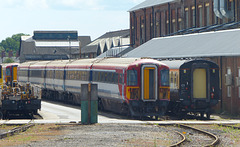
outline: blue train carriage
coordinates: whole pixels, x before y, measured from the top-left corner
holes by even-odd
[[[206,60],[194,60],[183,63],[180,67],[179,94],[179,99],[181,103],[181,108],[185,113],[191,112],[196,113],[200,113],[202,117],[206,114],[208,119],[210,119],[210,114],[212,113],[212,109],[211,108],[217,104],[219,100],[220,96],[219,79],[219,67],[216,63]]]

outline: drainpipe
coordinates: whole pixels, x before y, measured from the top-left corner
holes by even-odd
[[[153,6],[152,9],[152,24],[149,25],[153,25],[149,27],[153,28],[151,30],[151,34],[150,39],[154,38],[155,34],[154,35],[155,30],[154,32],[155,28],[155,22],[153,21],[155,21],[154,8]]]
[[[233,11],[229,11],[227,8],[227,4],[226,0],[220,0],[220,11],[223,16],[227,18],[233,18]]]
[[[195,26],[193,27],[197,28],[197,4],[196,0],[195,1],[195,21],[194,19],[195,23]]]
[[[146,29],[146,9],[144,9],[144,43],[147,42],[147,37],[146,34],[147,36]]]
[[[223,16],[220,11],[220,2],[218,1],[224,1],[222,0],[214,0],[214,11],[215,15],[221,19],[223,18]]]
[[[222,78],[223,76],[222,77],[223,73],[223,64],[222,66],[223,62],[223,60],[222,62],[223,58],[224,57],[220,56],[220,73],[221,71],[220,76],[220,84],[221,82],[220,91],[220,108],[222,112],[223,110],[223,101],[222,94],[223,96],[222,90],[223,86],[221,85],[223,85],[222,81],[223,82]]]
[[[168,22],[169,20],[168,25],[168,34],[170,34],[171,28],[170,30],[171,25],[170,24],[171,20],[170,22],[171,18],[170,19],[171,16],[170,3],[168,3],[168,18],[169,18]]]

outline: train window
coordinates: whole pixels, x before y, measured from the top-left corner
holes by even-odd
[[[47,70],[47,74],[46,78],[53,78],[53,71],[51,70]]]
[[[64,71],[62,70],[56,70],[55,73],[55,78],[58,79],[63,79],[64,73]]]
[[[138,85],[138,84],[137,77],[138,79],[137,75],[137,71],[135,70],[128,70],[127,73],[127,85],[130,86],[134,86]]]
[[[6,68],[6,76],[11,76],[11,73],[10,68]]]
[[[92,81],[96,81],[96,71],[92,71]]]
[[[113,81],[116,85],[118,82],[118,74],[116,73],[113,74],[113,80],[115,81]]]
[[[26,70],[21,70],[23,71],[19,71],[19,76],[26,77],[29,75],[27,73],[29,72]]]
[[[123,84],[123,74],[119,74],[118,76],[119,76],[118,82],[119,84]]]
[[[161,76],[160,81],[161,79],[160,83],[161,81],[161,86],[169,86],[169,70],[168,69],[164,69],[162,70],[161,71]]]

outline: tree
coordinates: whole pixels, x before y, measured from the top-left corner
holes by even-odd
[[[13,63],[15,61],[13,59],[9,58],[6,59],[2,62],[5,63]]]
[[[14,54],[15,55],[17,51],[18,49],[19,51],[20,46],[21,36],[28,35],[26,34],[20,33],[18,34],[12,35],[12,37],[8,37],[4,40],[1,41],[0,46],[0,51],[5,50],[7,54],[8,53],[10,51],[11,49]]]

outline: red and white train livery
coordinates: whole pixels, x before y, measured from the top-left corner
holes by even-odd
[[[100,58],[96,59],[63,60],[53,61],[35,61],[23,63],[18,66],[18,70],[19,82],[23,84],[29,82],[33,85],[39,86],[42,90],[43,98],[62,101],[75,104],[81,104],[81,84],[92,83],[98,84],[99,107],[103,109],[113,111],[119,113],[129,114],[132,116],[144,117],[145,116],[155,116],[157,117],[163,115],[166,111],[170,99],[169,80],[169,67],[159,61],[151,59],[131,58]]]

